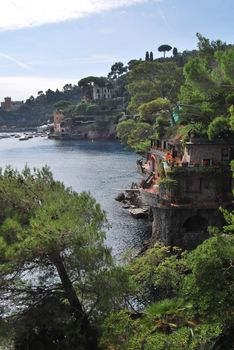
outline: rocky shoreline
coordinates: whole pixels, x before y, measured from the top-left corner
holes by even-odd
[[[150,208],[142,203],[139,185],[135,183],[132,183],[131,187],[123,192],[119,193],[116,197],[115,200],[122,203],[122,208],[128,211],[134,218],[139,219],[143,219],[148,220],[149,218],[150,212]]]

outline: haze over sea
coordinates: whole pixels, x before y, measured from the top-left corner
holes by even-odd
[[[78,192],[85,191],[89,191],[96,199],[107,213],[108,220],[112,227],[107,233],[107,237],[106,244],[112,248],[113,256],[120,257],[123,252],[132,248],[139,248],[142,242],[146,237],[147,228],[144,221],[132,218],[126,210],[122,209],[121,204],[114,199],[119,192],[118,189],[129,188],[132,182],[140,181],[136,169],[136,162],[137,156],[132,152],[123,148],[117,141],[97,141],[93,142],[89,141],[60,141],[50,140],[44,137],[38,137],[24,141],[20,141],[15,138],[0,139],[0,167],[4,168],[6,165],[10,165],[14,168],[21,170],[26,164],[31,168],[35,167],[40,168],[45,165],[49,166],[53,173],[55,178],[64,182],[66,186],[71,187]]]

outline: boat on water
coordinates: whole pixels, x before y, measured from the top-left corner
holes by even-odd
[[[20,137],[19,140],[20,141],[25,141],[30,139],[30,137],[26,135],[24,135]]]
[[[9,138],[10,138],[10,135],[8,134],[0,134],[0,139]]]

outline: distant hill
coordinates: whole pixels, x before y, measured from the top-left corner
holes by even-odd
[[[6,111],[0,109],[0,127],[4,126],[9,127],[15,126],[18,127],[34,127],[43,124],[49,120],[52,121],[53,113],[54,109],[55,109],[54,105],[58,102],[62,100],[66,100],[72,102],[73,104],[77,104],[80,102],[81,94],[81,89],[76,85],[66,84],[63,89],[63,91],[58,90],[54,91],[49,89],[44,93],[41,91],[38,92],[38,96],[36,98],[32,96],[28,99],[26,101],[18,110],[6,112]]]

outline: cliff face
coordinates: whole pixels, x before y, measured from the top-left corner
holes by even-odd
[[[83,137],[87,139],[93,140],[110,139],[114,139],[116,136],[116,125],[112,123],[111,123],[105,127],[101,128],[98,128],[94,130],[91,130],[87,132],[83,133]]]
[[[116,124],[115,117],[111,116],[110,117],[106,116],[95,115],[89,116],[80,116],[73,120],[64,119],[64,115],[63,117],[62,114],[60,119],[57,118],[58,113],[56,112],[54,115],[54,132],[50,134],[49,138],[62,139],[74,139],[101,140],[114,139],[116,136]]]
[[[166,245],[174,246],[178,246],[184,249],[194,249],[206,239],[210,237],[208,230],[208,226],[221,227],[223,223],[223,219],[222,216],[217,208],[187,208],[165,207],[160,208],[158,207],[152,207],[153,220],[152,227],[152,237],[153,241],[158,241]]]

